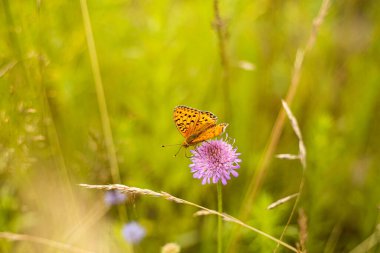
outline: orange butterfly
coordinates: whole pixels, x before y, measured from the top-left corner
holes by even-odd
[[[185,139],[181,146],[185,147],[185,148],[210,139],[220,135],[223,133],[228,125],[227,123],[223,123],[217,124],[217,117],[212,113],[207,111],[203,111],[185,106],[181,105],[176,107],[175,106],[173,118],[177,128],[182,135]]]

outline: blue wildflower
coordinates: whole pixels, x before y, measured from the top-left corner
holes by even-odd
[[[133,244],[137,244],[145,237],[146,233],[145,229],[138,223],[134,221],[132,221],[125,225],[124,226],[122,229],[122,234],[125,240],[130,243]]]

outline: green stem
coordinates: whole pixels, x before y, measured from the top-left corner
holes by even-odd
[[[222,216],[218,216],[218,232],[217,247],[217,251],[218,253],[222,253]],[[222,197],[222,187],[221,182],[218,182],[217,185],[218,204],[218,212],[221,213],[223,212]]]

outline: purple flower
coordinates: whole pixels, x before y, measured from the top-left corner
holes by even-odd
[[[224,186],[227,184],[227,180],[231,180],[230,173],[235,177],[239,176],[236,169],[240,168],[239,163],[242,160],[237,157],[241,154],[237,153],[237,149],[227,142],[223,140],[214,140],[210,141],[204,142],[195,149],[191,151],[193,155],[191,158],[192,163],[190,166],[194,178],[202,179],[202,184],[211,183],[212,178],[212,183],[216,184],[220,180]]]
[[[138,223],[134,221],[132,221],[125,225],[124,226],[122,229],[122,234],[125,240],[128,242],[132,244],[138,244],[145,236],[146,232],[144,228]]]
[[[104,198],[104,202],[109,206],[120,204],[124,202],[127,198],[128,197],[124,194],[118,191],[114,190],[111,190],[106,192]]]

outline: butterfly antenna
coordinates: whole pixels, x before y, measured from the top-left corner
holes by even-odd
[[[165,147],[175,146],[181,145],[183,144],[170,144],[168,145],[164,145],[160,146],[164,148]]]

